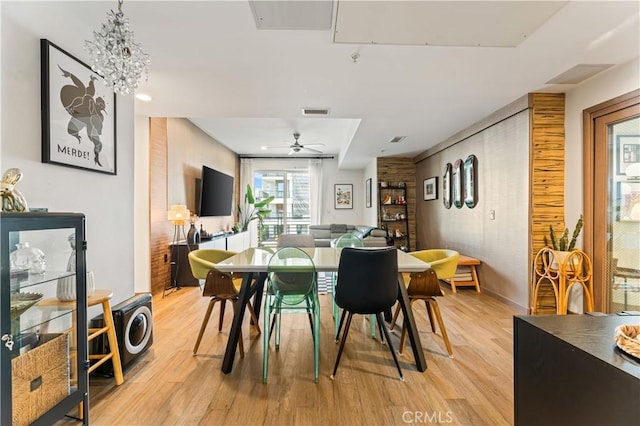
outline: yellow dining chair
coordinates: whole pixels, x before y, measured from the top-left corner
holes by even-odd
[[[410,302],[412,309],[414,301],[423,300],[425,304],[429,318],[432,330],[435,334],[434,312],[449,356],[452,358],[453,354],[444,323],[435,297],[439,297],[444,295],[439,284],[439,279],[447,279],[453,277],[455,274],[459,257],[459,253],[453,250],[437,249],[431,249],[409,253],[419,259],[430,264],[431,268],[426,271],[408,274],[403,274]],[[399,352],[402,353],[406,339],[407,331],[406,324],[403,324]],[[393,329],[400,311],[400,306],[398,305],[395,311],[390,328]]]
[[[196,354],[208,323],[214,306],[216,302],[221,302],[220,309],[218,331],[222,330],[225,307],[227,300],[231,301],[235,311],[239,292],[242,282],[242,276],[225,273],[219,271],[215,268],[216,264],[236,254],[235,252],[215,249],[198,249],[190,252],[188,256],[193,276],[197,279],[204,279],[205,281],[202,296],[211,298],[204,318],[192,353]],[[251,304],[248,302],[247,307],[251,316],[253,324],[260,334],[259,322]],[[244,353],[242,332],[241,330],[238,345],[241,357],[244,357]]]

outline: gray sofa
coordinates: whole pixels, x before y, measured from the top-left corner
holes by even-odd
[[[366,247],[382,247],[387,246],[387,231],[382,229],[368,226],[360,225],[330,224],[325,225],[309,225],[309,232],[314,238],[316,247],[329,247],[332,240],[337,238],[346,233],[352,233],[362,239]]]

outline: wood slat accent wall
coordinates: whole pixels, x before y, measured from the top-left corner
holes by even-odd
[[[151,264],[150,275],[151,291],[153,295],[161,293],[170,280],[170,255],[169,246],[173,237],[173,228],[167,220],[167,149],[167,118],[150,118],[150,128],[149,132],[150,144],[150,226],[150,256]]]
[[[382,181],[395,185],[401,181],[405,182],[406,186],[407,202],[409,225],[410,250],[416,250],[416,179],[415,164],[412,157],[379,157],[377,160],[377,174],[378,182],[372,190],[377,191],[378,185]],[[379,211],[379,206],[375,206]]]
[[[532,110],[531,119],[531,158],[530,177],[531,210],[532,260],[535,255],[544,245],[544,237],[548,235],[550,224],[557,230],[564,230],[564,198],[565,138],[564,122],[565,100],[565,94],[552,94],[534,93],[529,95]]]
[[[531,124],[530,142],[531,146],[530,165],[530,199],[531,263],[539,250],[545,246],[545,236],[549,236],[549,226],[552,225],[557,232],[561,233],[565,226],[564,222],[565,158],[565,94],[532,93],[528,95],[531,109]],[[555,301],[551,287],[547,286],[541,291],[542,295],[539,299],[539,312],[544,313],[555,313]]]

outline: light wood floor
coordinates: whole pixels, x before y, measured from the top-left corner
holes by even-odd
[[[516,312],[501,302],[471,289],[461,289],[455,295],[443,284],[446,295],[439,302],[454,352],[454,358],[449,358],[440,335],[431,332],[423,303],[414,305],[428,366],[422,374],[415,369],[410,347],[406,347],[401,362],[406,382],[399,381],[389,350],[368,335],[368,320],[359,316],[354,319],[336,380],[329,379],[339,346],[334,345],[330,295],[321,295],[322,312],[320,376],[318,385],[313,382],[313,361],[312,340],[307,316],[291,314],[282,317],[283,330],[280,351],[271,346],[268,385],[262,384],[262,336],[250,329],[246,314],[244,327],[245,359],[236,358],[232,374],[224,375],[220,370],[233,310],[228,307],[222,333],[217,332],[218,303],[197,355],[192,356],[192,350],[208,301],[201,296],[197,288],[185,288],[153,301],[155,323],[154,342],[149,351],[125,371],[125,383],[118,387],[109,379],[92,377],[90,381],[91,425],[289,425],[368,425],[423,424],[500,425],[513,423],[513,386],[512,317]],[[394,345],[398,345],[399,327],[396,327]]]

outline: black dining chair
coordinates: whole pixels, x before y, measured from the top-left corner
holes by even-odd
[[[346,316],[346,321],[333,372],[331,379],[335,377],[350,327],[353,314],[375,315],[379,327],[384,334],[402,382],[404,379],[397,356],[390,339],[389,331],[384,322],[382,313],[391,309],[397,299],[398,293],[398,266],[396,249],[392,247],[377,249],[369,249],[344,247],[341,252],[335,296],[335,301],[338,306],[343,309],[338,330],[338,337]]]

